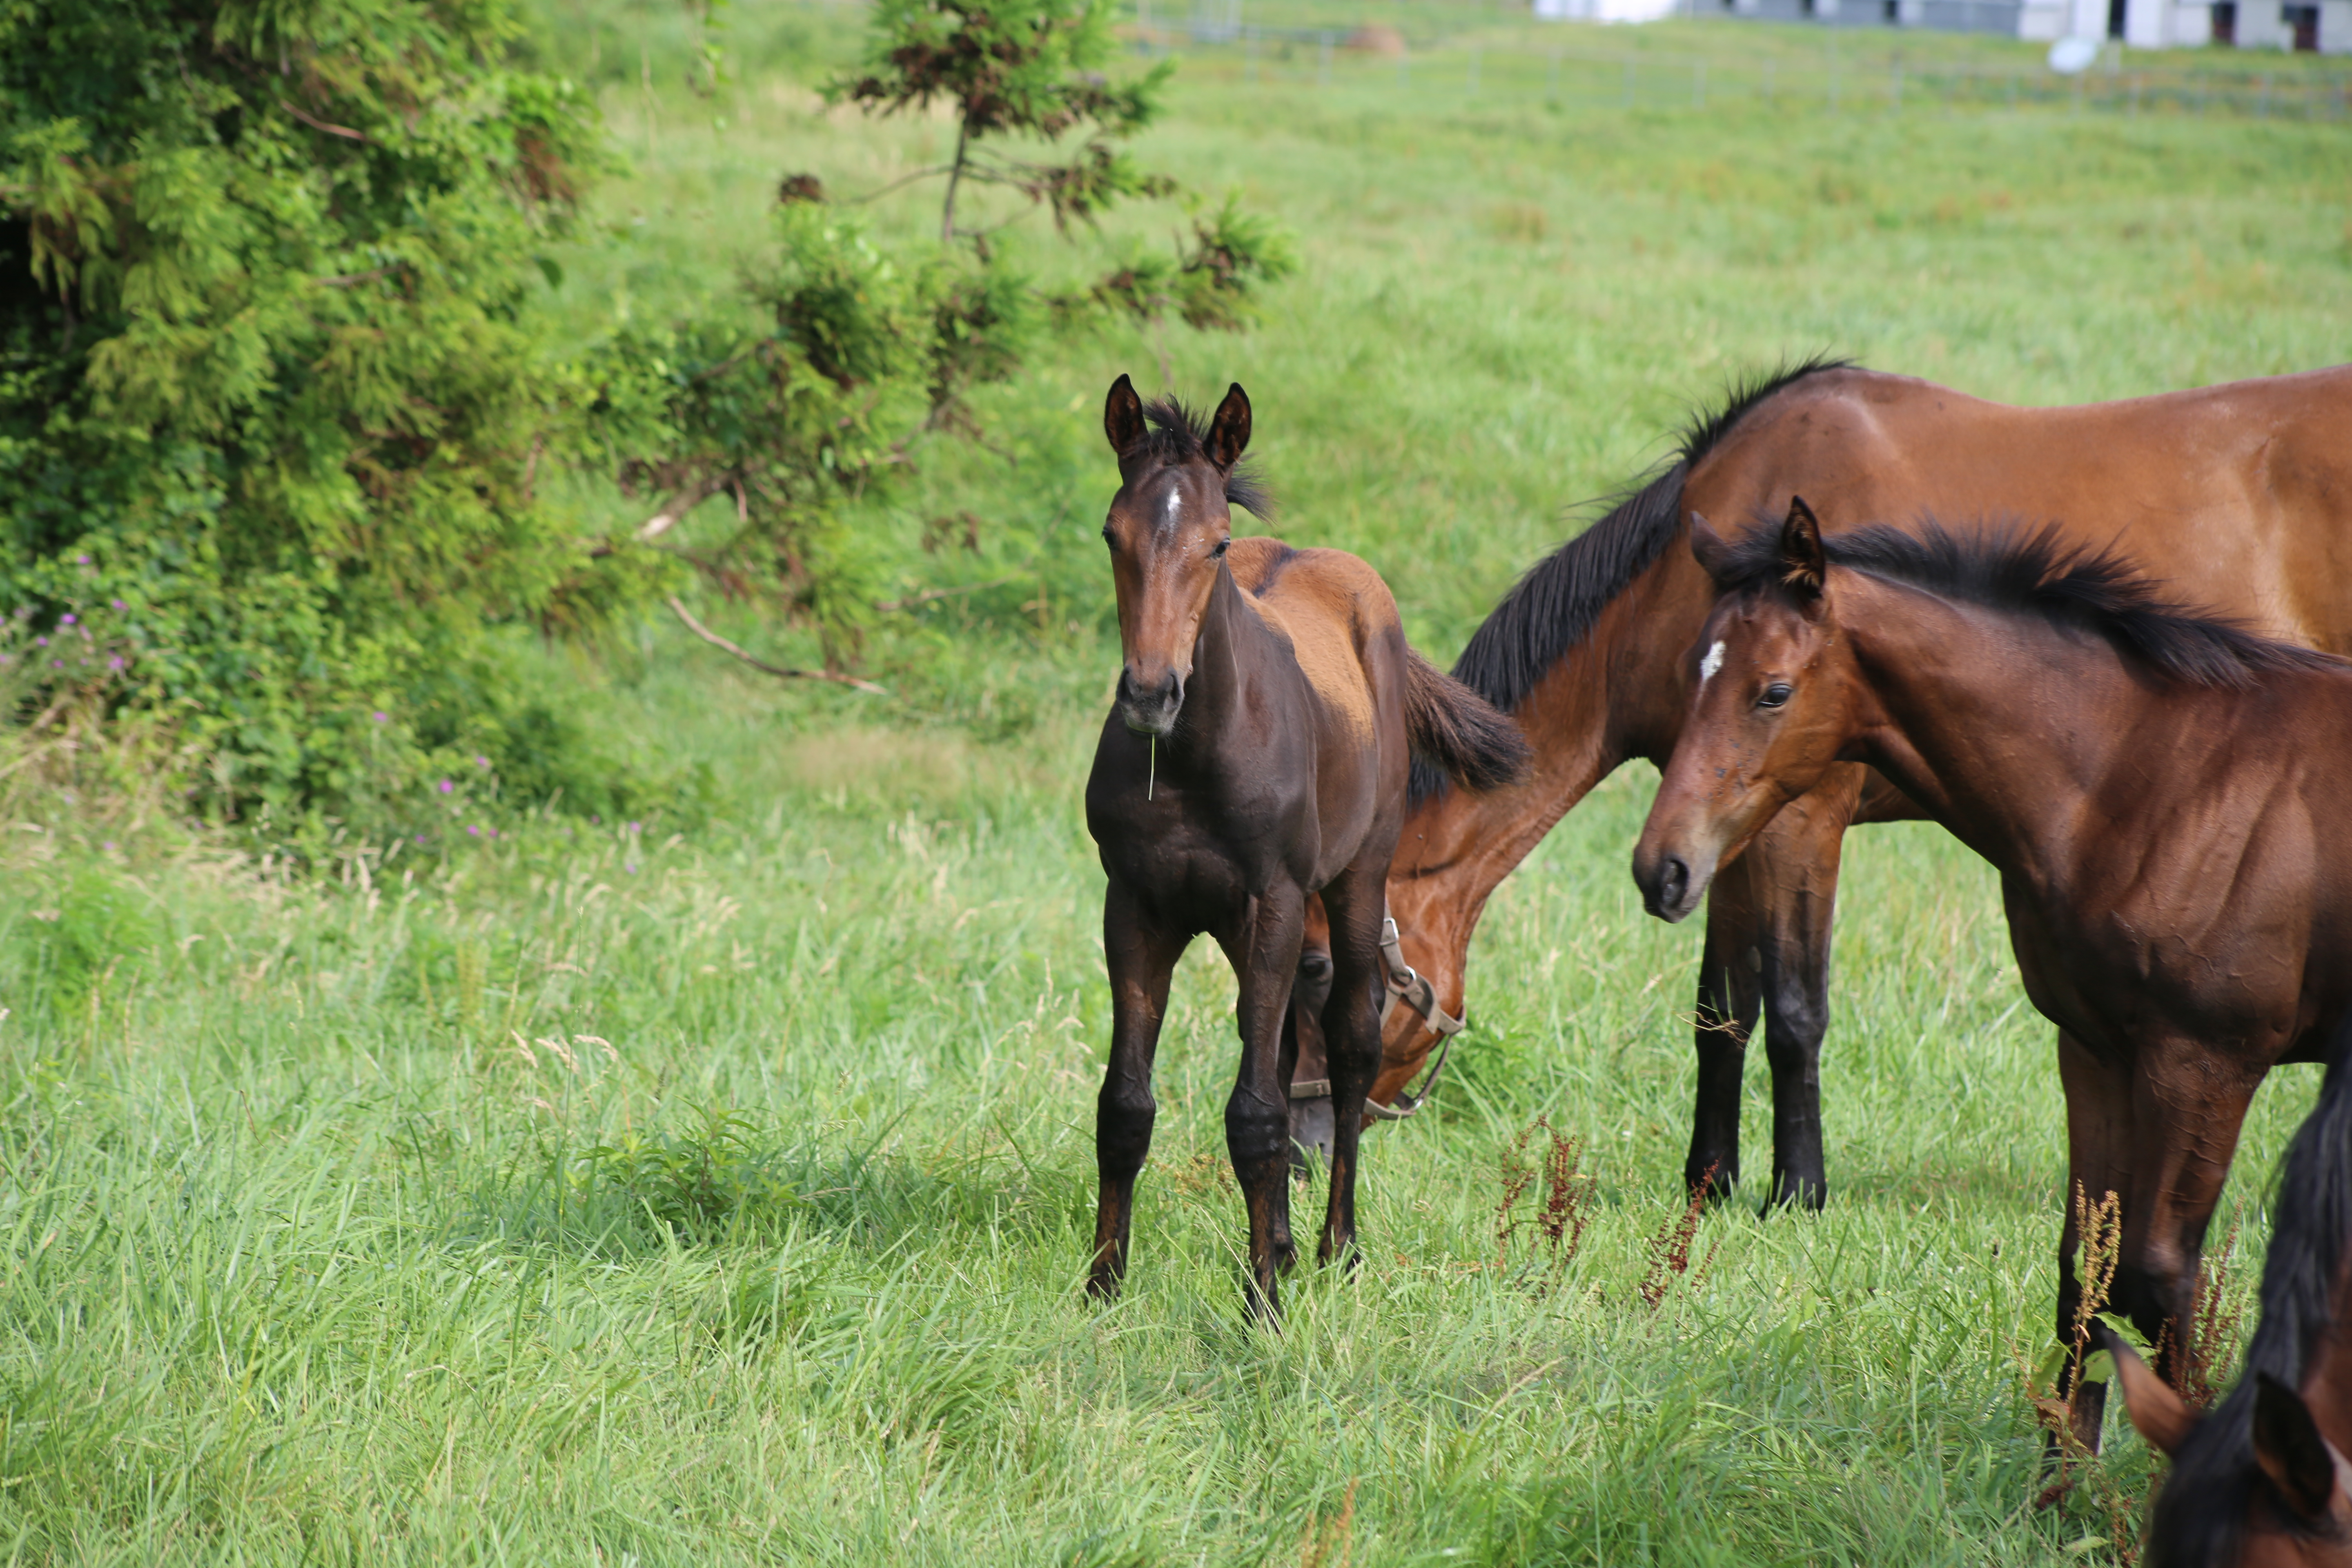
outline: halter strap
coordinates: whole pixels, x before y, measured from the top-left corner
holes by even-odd
[[[1442,1075],[1453,1038],[1465,1028],[1465,1020],[1448,1014],[1437,1001],[1433,984],[1406,963],[1402,952],[1400,932],[1392,917],[1384,913],[1380,948],[1384,972],[1384,989],[1380,1016],[1383,1023],[1395,1002],[1402,1000],[1423,1018],[1441,1039],[1436,1057],[1423,1077],[1420,1092],[1400,1091],[1394,1106],[1382,1106],[1367,1100],[1363,1113],[1373,1121],[1394,1121],[1410,1118],[1426,1104]],[[1332,1093],[1329,1079],[1296,1081],[1289,1091],[1291,1100],[1327,1098]]]

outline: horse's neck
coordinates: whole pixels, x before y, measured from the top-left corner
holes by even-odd
[[[2075,830],[2084,803],[2105,784],[2130,749],[2143,773],[2152,764],[2143,751],[2151,704],[2185,694],[2154,691],[2125,671],[2118,655],[2096,637],[2078,640],[2028,617],[1952,604],[1927,594],[1849,575],[1839,584],[1850,608],[1839,618],[1868,687],[1863,727],[1871,745],[1870,760],[1962,841],[2000,868],[2045,883],[2064,880],[2083,839]]]
[[[1676,670],[1704,612],[1706,580],[1685,549],[1673,543],[1599,611],[1587,635],[1550,668],[1512,712],[1534,751],[1534,764],[1522,784],[1486,793],[1447,788],[1425,798],[1407,818],[1392,869],[1402,921],[1410,902],[1417,928],[1461,921],[1463,942],[1487,897],[1570,810],[1623,762],[1645,755],[1662,763],[1671,752],[1681,716],[1682,681],[1660,673]],[[1633,679],[1612,679],[1613,671],[1632,672]]]
[[[1270,635],[1261,616],[1229,572],[1221,568],[1196,637],[1192,674],[1186,681],[1182,721],[1171,743],[1179,750],[1215,748],[1228,719],[1245,700],[1250,682],[1261,678]]]

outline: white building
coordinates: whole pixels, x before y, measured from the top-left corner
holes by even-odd
[[[2067,36],[2119,39],[2129,48],[2158,48],[2222,44],[2245,48],[2294,49],[2352,54],[2352,0],[1532,0],[1538,17],[1601,21],[1643,21],[1719,6],[1737,15],[1790,20],[1814,20],[1843,26],[1889,26],[1999,33],[2029,40],[2052,41]]]

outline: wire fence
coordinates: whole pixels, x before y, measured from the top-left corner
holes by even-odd
[[[1884,113],[2035,109],[2128,115],[2211,116],[2341,121],[2352,117],[2352,73],[2105,64],[2069,77],[2037,68],[1915,58],[1880,63],[1759,59],[1597,50],[1566,46],[1501,48],[1474,44],[1444,44],[1391,55],[1351,45],[1370,29],[1271,27],[1240,22],[1238,5],[1226,5],[1181,26],[1156,26],[1139,17],[1133,35],[1141,52],[1237,56],[1244,81],[1329,87],[1338,82],[1390,81],[1420,96],[1452,89],[1478,103],[1544,102],[1566,106],[1703,111],[1743,105]]]

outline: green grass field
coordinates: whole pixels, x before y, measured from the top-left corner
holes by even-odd
[[[1483,10],[1399,6],[1419,67],[1220,49],[1187,60],[1148,161],[1281,216],[1305,260],[1250,335],[1109,333],[1058,351],[983,405],[1000,455],[938,448],[877,529],[971,510],[983,548],[937,556],[908,586],[991,583],[878,635],[870,666],[903,700],[768,686],[663,623],[597,658],[549,659],[617,732],[709,772],[713,805],[676,825],[529,823],[447,856],[377,844],[304,879],[164,825],[151,801],[16,800],[0,911],[0,1547],[9,1562],[1265,1563],[2013,1563],[2100,1560],[2150,1463],[2115,1421],[2107,1481],[2045,1511],[2020,1365],[2049,1342],[2063,1145],[2050,1030],[2022,1005],[1989,873],[1929,827],[1867,828],[1849,847],[1825,1086],[1832,1198],[1820,1216],[1710,1212],[1679,1275],[1652,1262],[1680,1213],[1696,933],[1644,919],[1624,868],[1653,778],[1628,769],[1568,820],[1490,906],[1473,959],[1475,1027],[1430,1115],[1370,1134],[1360,1270],[1297,1274],[1280,1335],[1245,1327],[1220,1111],[1234,1063],[1230,976],[1204,946],[1179,973],[1127,1300],[1105,1311],[1079,1297],[1093,1203],[1092,1105],[1108,1026],[1095,866],[1077,797],[1115,654],[1093,513],[1113,484],[1097,411],[1118,370],[1202,397],[1244,381],[1289,538],[1361,551],[1395,582],[1417,641],[1446,658],[1504,586],[1732,375],[1821,348],[2023,403],[2109,397],[2336,362],[2352,351],[2352,236],[2341,124],[2233,116],[1717,100],[1705,109],[1546,101],[1546,51],[1560,47],[1718,59],[1725,73],[1842,48],[1882,69],[1883,40],[1727,23],[1538,32]],[[856,44],[856,10],[737,6],[738,79],[710,100],[669,88],[684,27],[669,11],[563,11],[547,47],[595,76],[632,169],[608,185],[545,306],[589,331],[615,313],[727,309],[781,173],[809,169],[852,195],[940,148],[938,124],[875,127],[816,103],[807,83]],[[1497,1254],[1508,1151],[1538,1115],[1577,1141],[1596,1184],[1580,1251],[1560,1267],[1523,1224]],[[2290,1068],[2261,1095],[2223,1213],[2251,1283],[2269,1171],[2317,1079]],[[2022,47],[1912,36],[1911,68],[2030,65]],[[1094,251],[1014,228],[1032,266],[1077,275]],[[869,208],[883,233],[919,232],[929,196]],[[1747,1122],[1755,1169],[1769,1130],[1759,1060]],[[739,616],[734,636],[790,652],[797,635]]]

